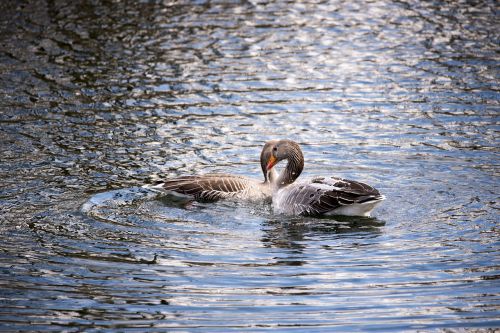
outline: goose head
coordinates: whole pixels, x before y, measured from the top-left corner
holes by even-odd
[[[265,145],[261,155],[261,164],[263,172],[272,170],[275,165],[284,160],[287,160],[287,165],[277,180],[279,186],[284,186],[292,183],[298,178],[302,171],[304,166],[304,158],[299,145],[293,141],[284,139],[286,140],[275,140],[267,142]]]
[[[266,142],[262,150],[260,157],[260,161],[263,174],[264,174],[265,182],[269,182],[272,183],[276,182],[276,181],[278,177],[277,172],[272,167],[272,166],[268,168],[269,162],[273,159],[273,155],[272,154],[274,145],[279,141],[275,140],[274,141],[270,141]]]

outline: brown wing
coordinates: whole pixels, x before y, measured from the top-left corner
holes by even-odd
[[[225,174],[206,174],[208,175],[194,176],[185,176],[165,181],[163,186],[164,190],[186,195],[193,196],[196,201],[216,201],[220,199],[229,198],[237,195],[249,187],[251,180],[245,177]]]
[[[294,214],[305,215],[317,215],[326,213],[342,206],[358,203],[362,203],[370,201],[375,201],[383,199],[378,190],[366,184],[359,182],[332,177],[330,178],[320,177],[313,179],[310,183],[294,184],[288,188],[286,196],[283,200],[284,205],[290,207]]]

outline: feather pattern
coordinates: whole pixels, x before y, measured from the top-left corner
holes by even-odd
[[[225,174],[210,174],[198,176],[185,176],[168,180],[161,186],[164,191],[180,195],[188,196],[199,201],[213,201],[230,198],[249,201],[264,201],[272,199],[273,207],[275,212],[293,215],[311,215],[332,214],[345,215],[368,216],[375,206],[386,198],[376,189],[364,183],[333,177],[316,177],[307,182],[295,183],[304,168],[304,157],[298,144],[290,140],[274,140],[266,142],[261,153],[260,162],[264,178],[263,182],[241,176]],[[287,165],[279,177],[273,167],[282,160],[287,160]]]
[[[163,185],[163,190],[180,194],[191,196],[196,200],[209,202],[216,201],[221,199],[236,198],[246,199],[252,196],[256,199],[260,199],[271,195],[271,190],[270,186],[253,179],[241,176],[225,174],[208,174],[197,176],[185,176],[165,181]]]
[[[333,177],[317,177],[308,182],[294,183],[277,190],[273,197],[273,206],[276,212],[292,215],[317,215],[326,214],[353,215],[368,216],[372,209],[385,198],[378,192],[378,190],[364,183]]]
[[[242,176],[227,174],[210,174],[190,176],[183,176],[176,178],[167,180],[163,183],[153,188],[176,195],[186,196],[198,201],[212,202],[222,199],[232,199],[250,201],[271,201],[272,193],[272,184],[275,183],[278,176],[275,170],[266,167],[272,153],[271,150],[275,141],[269,141],[264,146],[261,152],[260,158],[260,162],[264,178],[263,182]]]
[[[376,189],[364,183],[333,177],[317,177],[307,182],[295,183],[302,171],[304,166],[304,159],[299,145],[291,140],[274,141],[270,150],[272,154],[271,167],[283,160],[287,161],[285,168],[273,186],[273,195],[272,199],[274,212],[292,215],[344,215],[369,216],[374,207],[386,198]]]

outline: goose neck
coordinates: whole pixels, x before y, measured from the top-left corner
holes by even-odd
[[[280,188],[284,187],[294,182],[298,178],[302,171],[303,167],[303,160],[299,159],[295,159],[289,158],[287,164],[285,168],[281,173],[277,180],[277,187]]]

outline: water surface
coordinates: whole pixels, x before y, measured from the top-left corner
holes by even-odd
[[[367,331],[491,329],[500,327],[499,238],[498,217],[499,175],[499,13],[494,1],[461,2],[421,1],[201,2],[96,1],[67,4],[63,1],[1,2],[0,8],[0,331],[268,331]],[[293,218],[274,215],[269,206],[228,203],[186,205],[143,193],[140,187],[171,176],[212,172],[226,172],[261,178],[258,158],[263,141],[285,137],[301,143],[306,159],[304,177],[334,175],[362,181],[375,186],[389,198],[374,212],[374,218]]]

